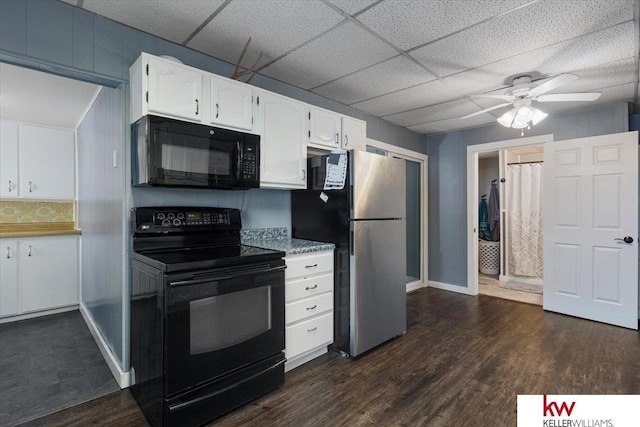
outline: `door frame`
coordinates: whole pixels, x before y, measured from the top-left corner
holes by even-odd
[[[420,288],[427,287],[428,279],[428,182],[428,155],[414,151],[373,139],[368,137],[365,144],[385,151],[394,156],[415,162],[420,163],[420,172],[421,196],[420,207],[421,211],[420,224],[421,230],[420,245],[422,256],[420,279],[406,284],[406,291],[409,292]]]
[[[478,236],[477,225],[479,220],[478,203],[478,163],[479,153],[484,152],[492,152],[517,147],[536,145],[543,145],[554,141],[554,134],[539,135],[541,136],[524,137],[508,140],[473,145],[467,146],[467,284],[468,294],[473,295],[478,295]]]

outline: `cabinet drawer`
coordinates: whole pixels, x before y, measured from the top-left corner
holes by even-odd
[[[327,251],[306,255],[293,256],[285,258],[287,266],[285,273],[285,278],[287,279],[299,277],[304,277],[309,275],[332,271],[333,269],[333,251]]]
[[[333,305],[333,292],[327,293],[310,298],[286,304],[286,322],[287,324],[301,320],[307,317],[315,315],[332,309]]]
[[[333,313],[331,312],[324,315],[300,323],[286,328],[286,350],[285,354],[287,358],[292,358],[302,353],[323,345],[327,345],[333,341]]]
[[[285,293],[286,301],[290,302],[298,299],[305,298],[321,294],[333,290],[333,273],[329,273],[319,276],[295,280],[287,281],[285,285]]]

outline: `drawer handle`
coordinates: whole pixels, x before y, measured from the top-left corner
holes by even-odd
[[[28,256],[31,257],[32,255],[32,245],[29,245],[28,248]]]
[[[311,287],[306,287],[305,290],[312,290],[317,288],[318,286],[317,284]]]
[[[307,332],[311,333],[312,332],[316,331],[317,329],[317,327],[315,327],[311,329],[307,329]]]
[[[306,310],[313,310],[317,308],[317,305],[315,305],[311,307],[307,307]]]
[[[10,256],[10,247],[7,247],[7,253],[6,258],[8,259],[12,258]]]
[[[317,262],[316,264],[310,265],[306,265],[305,268],[314,268],[318,266]]]

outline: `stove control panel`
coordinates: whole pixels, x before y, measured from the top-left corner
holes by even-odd
[[[159,211],[155,213],[154,224],[157,227],[173,227],[196,226],[227,225],[230,225],[229,212],[192,211]]]
[[[238,231],[242,229],[240,210],[231,208],[203,207],[172,207],[139,207],[133,209],[132,224],[135,235],[139,233],[147,235],[156,233],[160,234],[169,233],[174,234],[199,232],[200,233]]]

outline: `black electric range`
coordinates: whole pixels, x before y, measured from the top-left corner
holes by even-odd
[[[189,426],[201,425],[278,387],[284,380],[284,268],[284,253],[240,244],[241,218],[238,209],[196,207],[143,207],[132,211],[131,312],[131,359],[132,393],[152,426]]]

